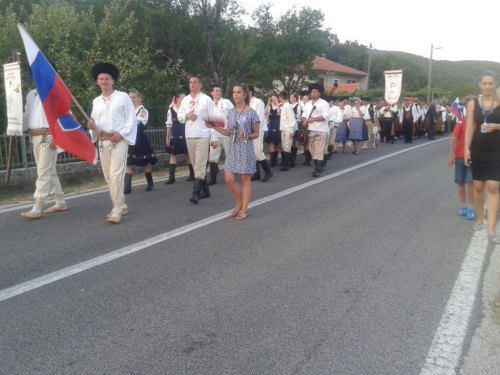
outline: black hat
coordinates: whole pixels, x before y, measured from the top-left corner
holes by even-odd
[[[299,94],[300,96],[309,95],[309,91],[300,91]]]
[[[337,96],[331,96],[331,98],[330,96],[331,100],[335,101],[339,99],[338,98]]]
[[[117,67],[112,64],[108,63],[98,63],[92,67],[91,71],[91,75],[94,81],[97,81],[98,76],[102,73],[106,73],[110,75],[113,79],[113,80],[117,81],[120,73]]]
[[[325,94],[321,94],[320,97],[322,99],[326,101],[327,102],[331,101],[330,100],[330,97],[329,96]]]
[[[308,86],[309,93],[310,92],[315,89],[319,91],[321,94],[325,92],[324,86],[318,83],[313,83]]]
[[[343,101],[345,100],[349,100],[349,97],[347,96],[343,96],[339,99]]]
[[[366,97],[362,97],[361,100],[364,101],[370,101],[370,98],[365,96]]]

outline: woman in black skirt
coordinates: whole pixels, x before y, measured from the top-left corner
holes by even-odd
[[[147,110],[141,103],[140,95],[137,90],[129,90],[129,96],[133,103],[136,112],[137,124],[137,136],[135,146],[128,146],[128,151],[124,189],[124,193],[127,194],[131,193],[132,169],[133,165],[141,167],[146,177],[147,183],[146,191],[151,191],[154,185],[151,170],[147,164],[155,165],[158,161],[155,155],[145,132],[145,125],[147,124],[149,115]]]
[[[477,213],[477,220],[474,226],[474,230],[482,230],[484,226],[484,190],[487,189],[487,208],[488,236],[491,243],[500,244],[500,237],[495,234],[496,219],[499,202],[500,170],[500,100],[496,91],[495,74],[491,72],[484,72],[479,85],[482,95],[478,98],[468,103],[467,108],[467,123],[466,127],[464,159],[471,167],[474,182],[474,197]]]
[[[168,111],[166,125],[167,125],[166,146],[166,152],[170,154],[169,179],[164,183],[168,185],[175,182],[175,174],[177,159],[177,155],[184,155],[185,158],[188,164],[190,174],[187,181],[191,181],[195,180],[193,167],[188,152],[185,135],[185,124],[180,123],[177,118],[177,113],[185,94],[183,93],[177,93],[173,100],[173,104]]]
[[[270,149],[270,167],[276,166],[277,162],[278,153],[280,150],[281,139],[280,122],[280,106],[276,95],[272,95],[272,97],[268,99],[268,103],[265,109],[265,112],[268,116],[268,130],[266,140],[266,142],[270,144],[269,151]]]

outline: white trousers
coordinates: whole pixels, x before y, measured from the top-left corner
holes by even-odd
[[[218,142],[217,148],[213,148],[210,144],[210,154],[209,161],[217,163],[219,161],[222,149],[223,149],[226,157],[229,149],[230,137],[219,137],[217,142]]]
[[[207,158],[208,160],[210,138],[205,137],[203,138],[190,138],[186,139],[187,146],[189,155],[194,169],[195,178],[200,179],[204,179],[205,177]]]
[[[106,182],[110,191],[110,196],[113,203],[112,213],[121,213],[123,209],[127,208],[124,195],[124,182],[128,145],[123,139],[118,143],[114,143],[108,140],[104,141],[99,140],[99,152],[101,165]]]
[[[259,132],[259,137],[255,139],[252,140],[254,148],[255,158],[256,156],[256,161],[262,161],[266,159],[266,156],[264,152],[263,147],[264,136],[265,132]]]
[[[282,131],[281,134],[281,141],[283,149],[283,152],[289,152],[290,154],[293,141],[293,137],[291,139],[290,135],[292,134],[293,135],[293,132],[287,131]]]
[[[57,175],[56,165],[57,163],[57,150],[51,150],[49,146],[52,139],[52,135],[48,135],[44,138],[42,135],[32,137],[34,155],[37,167],[37,174],[36,189],[34,195],[36,201],[35,208],[41,210],[49,194],[54,196],[57,205],[64,205],[65,203],[61,186],[60,181]]]

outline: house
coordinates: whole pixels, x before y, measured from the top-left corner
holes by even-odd
[[[319,75],[317,81],[327,88],[331,85],[331,90],[336,82],[339,86],[335,91],[339,92],[346,91],[353,94],[358,90],[363,90],[364,88],[368,88],[368,73],[334,62],[323,57],[316,56],[313,62],[313,67],[318,70]]]

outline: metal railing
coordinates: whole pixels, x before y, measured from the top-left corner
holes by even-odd
[[[23,136],[13,137],[12,168],[25,168],[35,166],[35,160],[32,142],[31,144],[29,134],[24,134]],[[149,139],[155,153],[165,153],[166,133],[165,127],[159,128],[149,128],[145,130],[145,132]],[[10,136],[4,135],[0,135],[0,170],[5,170],[7,166],[7,157],[8,153]],[[67,152],[58,153],[58,163],[68,163],[82,161],[82,160]]]

